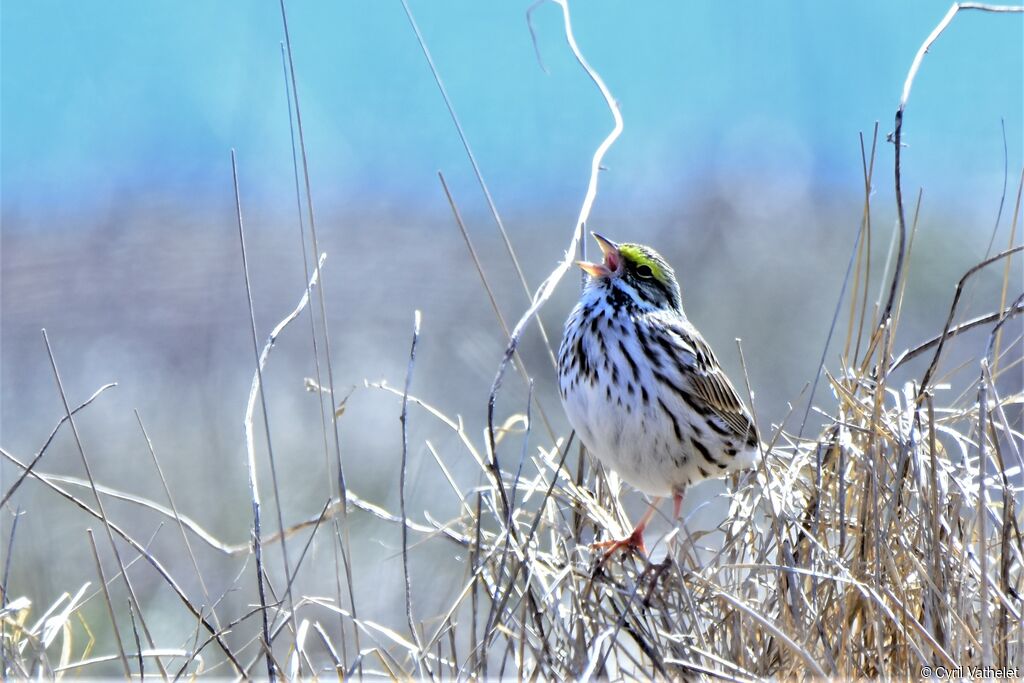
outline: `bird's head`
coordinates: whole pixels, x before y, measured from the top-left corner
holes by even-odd
[[[618,244],[596,233],[591,233],[598,243],[604,258],[600,263],[580,261],[576,262],[597,284],[621,289],[635,298],[656,308],[669,308],[675,310],[681,309],[681,293],[673,269],[663,257],[654,250],[644,245],[632,243]]]

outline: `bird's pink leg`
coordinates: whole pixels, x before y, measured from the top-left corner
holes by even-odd
[[[622,539],[599,542],[591,544],[591,549],[607,549],[602,559],[602,563],[618,550],[623,548],[637,551],[641,554],[647,556],[647,551],[643,539],[643,534],[646,526],[652,518],[661,499],[660,497],[656,497],[652,501],[647,511],[628,537]]]
[[[673,520],[674,522],[678,522],[684,497],[684,493],[682,491],[674,493],[673,499],[674,505]]]
[[[673,499],[673,522],[679,532],[673,535],[669,542],[670,548],[674,549],[677,541],[679,533],[685,532],[685,525],[681,520],[681,510],[684,498],[685,489],[674,492]]]

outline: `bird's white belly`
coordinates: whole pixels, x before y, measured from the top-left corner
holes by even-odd
[[[657,391],[653,392],[645,406],[641,400],[636,400],[628,411],[613,398],[609,401],[605,386],[584,384],[567,393],[565,407],[568,416],[588,451],[604,465],[618,473],[623,480],[641,491],[653,496],[667,496],[680,491],[691,482],[707,478],[707,468],[703,473],[699,471],[700,460],[693,453],[688,441],[692,433],[686,424],[680,425],[683,439],[678,439],[671,425],[659,411]]]
[[[565,403],[566,412],[588,452],[599,460],[604,466],[613,470],[625,481],[636,488],[651,495],[663,496],[672,493],[672,480],[676,477],[675,466],[665,467],[672,459],[664,457],[665,442],[663,436],[658,434],[655,420],[643,417],[644,411],[627,412],[606,399],[604,387],[584,385],[568,394]]]

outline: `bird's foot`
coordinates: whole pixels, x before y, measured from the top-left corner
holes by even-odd
[[[621,549],[636,552],[646,558],[647,552],[643,538],[644,527],[641,525],[636,527],[628,537],[621,539],[591,543],[590,549],[604,549],[605,551],[601,560],[600,564],[604,564],[611,556]]]

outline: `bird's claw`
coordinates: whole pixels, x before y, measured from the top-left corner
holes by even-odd
[[[627,538],[591,543],[590,548],[595,550],[600,549],[605,550],[600,563],[602,565],[613,555],[620,549],[636,552],[643,557],[647,557],[648,553],[643,538],[643,528],[637,527]]]

